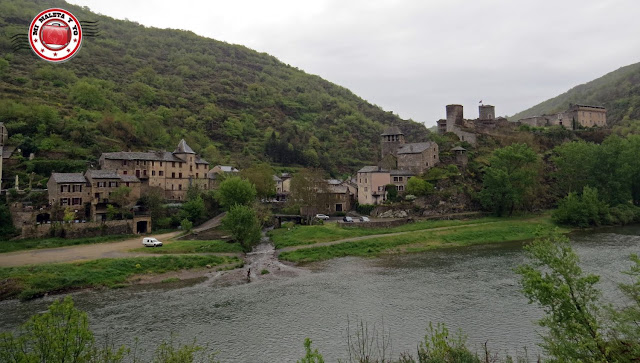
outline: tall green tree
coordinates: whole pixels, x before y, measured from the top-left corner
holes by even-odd
[[[605,337],[604,323],[600,314],[601,310],[599,300],[601,293],[596,287],[600,277],[592,274],[584,274],[579,266],[579,259],[570,246],[568,238],[556,232],[555,234],[536,240],[525,248],[530,259],[529,263],[519,267],[517,271],[521,276],[520,283],[530,303],[536,303],[543,308],[545,315],[538,323],[549,330],[543,338],[542,348],[559,362],[614,362],[610,347]]]
[[[249,252],[253,246],[257,244],[260,240],[260,224],[254,210],[249,206],[237,204],[232,206],[221,222],[224,229],[230,231],[233,236],[234,240],[241,244],[242,247],[245,252]]]
[[[255,186],[258,198],[266,198],[275,196],[276,192],[276,184],[274,180],[274,170],[267,164],[256,164],[251,167],[244,169],[240,172],[241,177],[245,178]]]
[[[217,192],[216,193],[216,199],[221,206],[228,210],[235,205],[250,205],[255,199],[257,194],[255,186],[247,180],[235,176],[227,178],[221,183]]]
[[[480,194],[480,199],[484,207],[498,215],[511,214],[516,210],[531,208],[535,200],[535,192],[538,185],[540,164],[539,159],[535,151],[525,144],[514,144],[509,146],[495,150],[489,161],[490,165],[486,167],[483,179],[483,188]]]

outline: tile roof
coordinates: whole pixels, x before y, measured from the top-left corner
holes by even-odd
[[[87,183],[86,179],[82,173],[52,173],[50,178],[55,182],[58,183]]]
[[[466,149],[460,146],[457,146],[453,148],[452,147],[451,151],[466,151]]]
[[[121,176],[116,173],[116,171],[112,170],[88,170],[85,174],[86,177],[92,179],[121,179]]]
[[[414,176],[417,174],[409,170],[391,170],[390,173],[390,175],[395,176]]]
[[[7,159],[10,158],[16,149],[16,146],[4,146],[2,150],[2,157],[3,159]]]
[[[348,192],[348,187],[341,185],[329,185],[328,189],[327,190],[328,193],[340,194],[344,194]]]
[[[411,143],[402,145],[398,150],[397,154],[414,154],[421,153],[426,150],[432,146],[432,142],[423,142],[419,143]]]
[[[381,135],[381,136],[398,135],[404,135],[400,129],[396,126],[391,126],[393,127],[389,127],[386,129],[384,131]]]
[[[327,180],[327,182],[329,185],[338,185],[342,184],[342,181],[335,179],[331,179]]]
[[[205,160],[200,157],[201,156],[196,156],[195,163],[198,164],[204,164],[209,165],[209,163]]]
[[[239,172],[239,170],[232,166],[228,166],[218,165],[215,167],[219,167],[221,171],[226,172]]]
[[[172,153],[164,151],[154,151],[149,152],[118,152],[102,153],[102,158],[113,160],[144,160],[151,161],[184,162],[184,160],[179,159]]]
[[[359,174],[360,173],[381,172],[388,172],[388,170],[377,166],[365,166],[358,170]]]
[[[134,175],[120,175],[121,180],[124,182],[140,182],[140,180]]]
[[[272,176],[274,177],[272,177],[275,182],[283,181],[282,180],[282,179],[275,175]]]
[[[179,143],[176,149],[173,153],[182,153],[195,154],[195,153],[188,145],[184,139],[182,139]]]

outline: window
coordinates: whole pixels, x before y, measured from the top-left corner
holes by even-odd
[[[106,187],[106,182],[98,182],[97,185],[97,187]]]
[[[109,187],[118,187],[118,183],[116,182],[109,182]]]
[[[152,176],[155,176],[156,175],[156,171],[154,170],[152,170]]]
[[[367,192],[368,190],[367,186],[366,188],[365,186],[364,191]]]
[[[72,198],[72,203],[70,204],[75,205],[81,205],[82,203],[82,199],[80,198]]]
[[[397,185],[397,190],[400,191],[404,191],[404,185],[399,185],[398,187]]]
[[[378,186],[378,191],[384,191],[384,186]]]
[[[196,168],[198,171],[199,167],[199,164],[196,164]]]
[[[75,192],[82,192],[82,185],[73,185],[72,187],[72,191]]]
[[[126,182],[126,186],[129,187],[130,185],[130,183],[128,182]]]
[[[159,171],[159,176],[163,176],[164,174],[164,172],[163,171]]]
[[[122,160],[122,165],[125,166],[127,165],[127,160]]]
[[[163,166],[163,162],[160,162],[160,166],[162,167]]]
[[[179,178],[182,178],[182,174],[181,171],[179,174]]]
[[[146,176],[147,176],[147,169],[144,169],[143,171],[143,175]]]
[[[136,160],[136,165],[139,165],[140,164],[139,160]]]
[[[436,159],[436,155],[433,155],[433,159]]]
[[[196,173],[196,178],[199,178],[199,173]]]
[[[155,166],[155,162],[153,160],[151,163],[152,167]]]
[[[100,197],[100,193],[95,193],[95,195],[94,195],[96,199],[99,199]]]
[[[123,175],[127,175],[127,171],[125,169],[123,172]]]
[[[175,162],[172,162],[172,167],[175,167]]]
[[[173,183],[171,186],[171,190],[174,190],[174,186]]]
[[[365,183],[368,183],[368,179],[366,177],[365,179]]]
[[[69,203],[69,198],[62,198],[60,199],[61,205],[68,205]]]
[[[179,190],[182,190],[182,184],[177,185],[179,186]]]
[[[65,185],[61,185],[60,190],[61,194],[62,193],[67,191],[67,186]]]
[[[147,165],[146,159],[144,162],[143,160],[143,165]]]
[[[190,165],[190,171],[193,171],[193,167],[194,166]]]
[[[172,172],[172,176],[170,177],[175,178],[175,172]]]

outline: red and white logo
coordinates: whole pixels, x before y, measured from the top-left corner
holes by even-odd
[[[31,23],[29,30],[29,39],[32,50],[42,59],[52,62],[63,62],[72,58],[80,49],[82,41],[82,31],[80,23],[73,14],[63,9],[53,8],[44,11],[37,15]]]

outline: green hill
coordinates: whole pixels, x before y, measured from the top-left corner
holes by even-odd
[[[61,1],[4,0],[0,5],[0,119],[8,128],[11,142],[21,148],[26,157],[32,151],[42,160],[26,161],[12,171],[18,173],[34,171],[44,177],[50,170],[69,171],[83,168],[97,159],[101,152],[123,150],[174,149],[180,139],[185,138],[190,146],[213,164],[230,163],[244,167],[255,161],[264,161],[277,165],[293,165],[321,167],[333,173],[348,172],[364,164],[375,161],[379,153],[379,135],[385,126],[394,124],[402,128],[410,141],[421,140],[429,134],[422,124],[401,119],[395,115],[365,101],[344,88],[281,62],[272,56],[240,46],[205,38],[186,31],[149,28],[132,22],[116,20]],[[28,24],[35,15],[49,7],[60,7],[71,11],[80,20],[99,21],[101,36],[85,39],[79,54],[69,62],[54,65],[40,60],[29,50],[11,51],[11,35],[27,33]],[[77,161],[73,163],[50,159],[52,155]]]
[[[592,81],[575,87],[564,93],[514,115],[508,118],[514,121],[527,117],[545,114],[551,114],[566,110],[570,103],[576,104],[599,105],[607,108],[607,119],[609,124],[614,125],[623,120],[640,120],[640,63],[635,63],[621,68]]]

